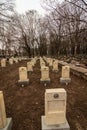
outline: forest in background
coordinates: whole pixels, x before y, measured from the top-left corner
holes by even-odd
[[[18,14],[15,10],[15,0],[4,0],[4,2],[0,2],[0,51],[0,55],[3,56],[9,56],[13,55],[17,56],[18,55],[23,56],[28,55],[29,57],[40,56],[44,56],[42,55],[49,56],[57,56],[61,55],[70,56],[77,56],[79,55],[87,57],[87,1],[85,0],[65,0],[61,3],[58,2],[58,0],[42,0],[41,3],[42,7],[47,11],[47,13],[44,17],[40,16],[36,10],[29,10],[24,14]]]

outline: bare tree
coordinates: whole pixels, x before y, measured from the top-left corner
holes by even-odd
[[[16,13],[15,14],[13,17],[13,25],[14,23],[13,27],[15,24],[15,29],[17,33],[17,36],[16,37],[19,43],[20,48],[24,49],[27,54],[28,52],[28,56],[31,57],[32,54],[34,57],[35,45],[36,44],[38,44],[37,32],[38,20],[38,14],[35,10],[31,10],[25,13],[27,14],[24,15],[20,15]]]
[[[75,54],[80,54],[82,45],[80,38],[81,32],[81,30],[86,30],[87,26],[87,17],[86,10],[87,8],[86,1],[82,0],[78,1],[72,0],[67,1],[69,0],[64,1],[60,4],[57,0],[44,0],[44,4],[43,7],[51,13],[48,13],[48,19],[49,23],[48,27],[50,32],[54,35],[52,38],[52,49],[54,45],[57,48],[54,47],[55,50],[58,54],[63,53],[77,55]],[[57,38],[55,41],[55,36],[57,36]],[[54,36],[54,41],[53,39]],[[51,30],[49,29],[51,28]],[[49,27],[50,25],[50,28]],[[56,33],[53,33],[54,32]],[[55,42],[56,41],[58,42]]]
[[[13,12],[14,8],[14,0],[3,0],[5,1],[0,1],[0,43],[3,50],[5,50],[5,45],[6,47],[8,43],[6,43],[10,41],[10,39],[7,34],[8,32],[8,28],[10,24],[12,17],[11,16]]]

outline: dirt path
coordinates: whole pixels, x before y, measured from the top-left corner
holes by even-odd
[[[13,130],[41,130],[41,116],[44,115],[44,97],[45,89],[50,88],[65,88],[67,92],[67,119],[70,125],[71,129],[72,130],[87,130],[87,81],[86,81],[75,76],[71,75],[72,81],[72,83],[66,86],[67,85],[62,85],[59,81],[60,76],[61,76],[60,71],[58,74],[54,73],[50,70],[50,72],[51,84],[47,85],[46,87],[41,84],[40,81],[40,70],[39,61],[37,61],[37,63],[34,68],[34,72],[33,73],[28,75],[30,79],[30,84],[27,86],[23,88],[19,87],[17,83],[18,79],[18,70],[19,66],[26,66],[27,61],[23,61],[19,63],[18,64],[10,65],[3,70],[0,69],[0,90],[3,90],[4,94],[5,100],[6,109],[7,117],[12,117],[13,119]]]

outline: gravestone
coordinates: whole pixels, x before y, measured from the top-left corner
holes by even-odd
[[[14,58],[14,62],[17,63],[18,63],[18,58]]]
[[[28,84],[29,82],[29,80],[27,74],[27,68],[25,67],[20,67],[19,70],[19,78],[18,83],[24,85],[24,84]]]
[[[66,83],[66,85],[71,82],[70,73],[70,67],[68,66],[62,66],[62,77],[60,79],[61,84],[62,83]]]
[[[33,68],[35,64],[35,62],[33,60],[31,61]]]
[[[45,116],[42,116],[42,130],[70,130],[70,128],[66,119],[66,97],[67,97],[65,89],[46,89],[45,96]]]
[[[45,67],[45,62],[41,62],[40,65],[41,67]]]
[[[45,66],[43,67],[41,67],[41,77],[40,81],[43,82],[45,81],[50,82],[49,73],[49,68]]]
[[[6,118],[5,104],[4,101],[3,93],[4,92],[0,91],[0,130],[11,130],[12,124],[12,118]]]
[[[32,66],[35,66],[37,58],[36,57],[31,60]]]
[[[56,59],[53,63],[53,71],[58,72],[58,61]]]
[[[52,67],[53,65],[53,59],[50,58],[49,62],[49,66]]]
[[[1,67],[6,67],[6,59],[2,59],[1,62]]]
[[[32,72],[33,71],[33,67],[31,62],[27,62],[27,70],[28,72]]]
[[[22,58],[20,57],[17,59],[20,61],[22,61]]]
[[[4,100],[3,93],[4,92],[0,91],[0,128],[4,128],[5,127],[7,122],[6,117],[5,107]]]
[[[9,60],[9,64],[11,64],[12,66],[13,62],[13,58],[10,58]]]
[[[50,62],[50,59],[52,58],[48,58],[46,59],[49,65]]]

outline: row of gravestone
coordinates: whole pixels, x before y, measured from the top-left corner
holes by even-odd
[[[35,66],[37,59],[37,57],[33,58],[32,57],[31,61],[27,62],[27,67],[19,67],[19,78],[18,82],[21,86],[22,84],[22,87],[27,84],[29,84],[29,82],[28,73],[26,72],[33,72],[33,67]]]
[[[47,79],[47,81],[50,81],[50,79],[49,79],[49,67],[51,67],[52,68],[53,72],[58,72],[59,71],[59,67],[58,67],[59,65],[58,65],[58,60],[55,59],[52,59],[52,58],[46,58],[45,56],[43,59],[42,58],[40,58],[41,74],[42,75],[42,79],[41,80],[43,79],[44,82]],[[68,84],[69,82],[71,82],[71,78],[70,78],[70,67],[69,66],[65,65],[62,67],[62,74],[61,75],[60,81],[61,83],[65,83]],[[46,62],[49,66],[48,68],[45,63]],[[44,61],[46,61],[44,62]],[[44,60],[43,60],[44,59]],[[47,74],[46,74],[47,73]]]
[[[4,58],[3,57],[0,61],[0,64],[2,68],[7,66],[7,62],[8,63],[11,65],[13,65],[13,63],[18,63],[18,61],[27,60],[29,60],[29,58],[23,57],[18,57],[14,58],[16,57],[12,57],[8,59]]]
[[[45,115],[43,116],[41,116],[41,122],[42,130],[70,130],[70,128],[66,118],[66,101],[67,95],[65,89],[60,89],[60,88],[58,89],[46,89],[45,94]],[[0,91],[0,129],[3,130],[11,130],[12,126],[12,118],[10,117],[11,118],[6,118],[5,104],[4,101],[3,93],[4,92]]]
[[[42,58],[40,56],[40,60],[41,72],[41,80],[39,81],[43,82],[50,81],[49,74],[49,68],[46,66],[44,61],[45,59],[46,62],[49,64],[49,67],[53,67],[53,71],[59,72],[58,71],[58,60],[52,59],[53,58],[48,58],[44,57],[44,59],[44,60]],[[32,72],[33,71],[33,67],[36,61],[36,57],[35,59],[34,57],[32,61],[27,63],[27,68],[25,67],[20,67],[19,70],[19,80],[20,84],[22,82],[29,82],[29,79],[27,77],[27,71],[31,71]],[[70,76],[70,70],[69,66],[63,66],[62,69],[62,78],[61,76],[60,81],[66,83],[66,84],[71,81]],[[18,60],[22,60],[21,59],[15,58],[13,57],[9,59],[9,63],[12,64],[13,64],[14,60],[17,64]],[[1,65],[2,67],[6,67],[6,59],[2,59],[1,61]]]
[[[10,60],[8,61],[11,66],[14,62],[17,63],[19,62],[17,61],[21,61],[21,58],[16,58],[12,57],[8,59]],[[1,61],[1,67],[6,67],[7,61],[7,59],[3,58],[5,59],[1,59],[0,63]]]
[[[49,71],[49,67],[47,67],[45,61],[49,64],[49,66],[53,67],[53,71],[58,72],[58,60],[53,59],[44,57],[44,61],[43,58],[40,57],[40,61],[41,73],[41,77],[40,81],[45,83],[46,84],[48,82],[50,82]],[[27,72],[32,72],[33,70],[33,66],[36,64],[37,58],[33,58],[30,62],[27,62],[27,67],[20,67],[19,70],[19,79],[18,83],[22,84],[22,85],[26,83],[29,83],[28,75]],[[71,83],[70,72],[70,67],[65,65],[65,66],[62,67],[62,75],[60,79],[60,82],[68,84],[70,81]]]

